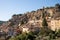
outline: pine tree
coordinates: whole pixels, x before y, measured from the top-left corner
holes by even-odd
[[[47,22],[45,18],[43,18],[42,25],[43,26],[48,26]]]
[[[48,26],[47,21],[45,17],[45,13],[42,13],[42,19],[43,17],[42,24],[43,28],[44,26]]]
[[[43,14],[42,12],[42,18],[46,17],[45,16],[44,12]]]

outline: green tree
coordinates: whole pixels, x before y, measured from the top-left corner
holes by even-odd
[[[60,9],[60,4],[58,3],[54,6],[56,6],[56,8]]]
[[[46,12],[43,10],[42,17],[42,25],[45,29],[46,26],[47,29],[48,23],[47,25],[47,21],[45,17]]]
[[[48,26],[47,21],[44,17],[42,23],[43,28],[44,26]]]
[[[22,19],[21,24],[21,25],[25,23],[24,22]]]
[[[45,16],[44,12],[43,14],[42,12],[42,18],[46,17]]]
[[[19,35],[18,35],[12,38],[12,37],[8,40],[26,40],[26,34],[24,33]]]
[[[54,6],[60,6],[60,4],[58,3]]]
[[[35,38],[34,34],[31,32],[27,33],[23,33],[19,35],[18,35],[15,37],[8,39],[11,40],[34,40]]]
[[[27,35],[27,39],[31,40],[35,40],[35,37],[33,32],[29,32]]]

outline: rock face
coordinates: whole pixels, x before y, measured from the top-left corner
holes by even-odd
[[[10,19],[5,23],[2,24],[0,28],[1,30],[4,29],[4,30],[7,29],[8,31],[11,26],[16,33],[16,29],[18,29],[22,30],[23,28],[21,27],[25,27],[29,28],[30,31],[32,28],[32,31],[35,27],[42,27],[42,21],[43,17],[42,19],[42,13],[45,13],[45,17],[47,20],[48,25],[50,28],[50,23],[51,19],[55,19],[60,17],[60,4],[58,5],[53,6],[55,7],[48,7],[36,10],[36,11],[27,12],[23,14],[14,14],[11,19]],[[34,28],[33,28],[33,27],[34,27]]]
[[[42,14],[44,11],[45,15],[46,18],[52,17],[50,18],[55,18],[60,17],[60,7],[59,9],[60,5],[56,5],[55,7],[50,7],[39,9],[35,11],[28,12],[24,14],[17,14],[16,16],[16,14],[12,16],[12,18],[8,21],[15,25],[19,25],[17,24],[21,23],[25,24],[24,23],[26,24],[28,21],[33,20],[38,20],[42,19]]]

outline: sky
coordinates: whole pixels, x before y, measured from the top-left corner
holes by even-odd
[[[25,13],[29,11],[29,12],[35,10],[42,8],[43,6],[46,7],[54,6],[57,2],[58,3],[60,4],[60,0],[0,0],[0,20],[5,21],[9,21],[7,20],[11,19],[12,15],[15,14],[21,14]]]

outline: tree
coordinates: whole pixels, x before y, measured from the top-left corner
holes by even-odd
[[[60,9],[60,4],[58,3],[54,6],[56,6],[56,8]]]
[[[43,14],[42,12],[42,18],[46,17],[45,16],[44,12]]]
[[[60,6],[60,4],[58,3],[54,6]]]
[[[9,39],[10,40],[34,40],[35,38],[34,34],[31,32],[27,33],[23,33],[18,35],[14,37]]]
[[[21,25],[25,23],[24,22],[22,19],[21,24]]]
[[[17,16],[15,13],[12,17]]]
[[[42,24],[43,27],[48,26],[47,21],[45,17],[45,13],[42,13],[42,19],[43,17]]]
[[[12,37],[8,40],[25,40],[26,38],[26,34],[24,33],[22,34],[20,34],[12,38]]]
[[[36,39],[35,38],[34,33],[33,32],[29,32],[27,35],[27,39],[32,40]]]
[[[48,30],[48,26],[47,21],[45,17],[45,13],[42,13],[42,19],[43,17],[42,22],[42,26],[44,27],[41,28],[41,32],[39,32],[43,35],[44,34],[45,35],[49,33]]]
[[[42,25],[43,26],[48,26],[47,22],[45,18],[43,18]]]

